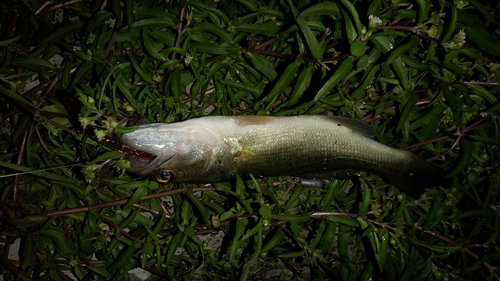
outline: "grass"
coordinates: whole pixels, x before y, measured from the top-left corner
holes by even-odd
[[[149,272],[152,280],[500,280],[499,225],[500,149],[499,119],[500,65],[499,6],[495,1],[373,0],[323,2],[293,1],[166,1],[130,0],[46,2],[25,0],[0,3],[0,175],[0,264],[4,280],[67,280],[69,275],[78,280],[134,280],[129,271],[137,267]],[[179,184],[166,186],[123,172],[128,166],[121,153],[101,145],[95,137],[126,131],[127,126],[148,122],[174,122],[205,115],[306,115],[327,113],[364,120],[376,130],[378,140],[393,147],[408,149],[442,167],[453,183],[449,188],[431,188],[420,198],[411,198],[372,174],[361,173],[353,179],[331,179],[324,188],[307,188],[286,177],[195,186]],[[15,239],[20,239],[19,259],[10,257]],[[25,86],[32,80],[37,83],[32,89]],[[213,235],[222,241],[209,242]]]

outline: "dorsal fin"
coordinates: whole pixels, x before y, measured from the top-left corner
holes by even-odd
[[[245,115],[236,116],[240,125],[244,126],[253,125],[266,125],[276,119],[276,117],[270,116],[263,116]]]
[[[336,123],[339,126],[344,126],[348,128],[354,133],[370,138],[375,138],[376,134],[372,127],[369,125],[357,119],[348,118],[335,116],[325,116],[325,119],[329,120]]]

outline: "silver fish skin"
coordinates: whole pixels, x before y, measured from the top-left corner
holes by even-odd
[[[174,182],[191,183],[205,183],[226,181],[234,178],[236,174],[243,176],[251,174],[255,176],[295,176],[328,178],[338,169],[350,169],[363,170],[381,176],[402,190],[415,197],[424,192],[425,188],[438,185],[442,182],[443,174],[442,170],[409,152],[391,148],[372,139],[375,134],[370,126],[356,119],[324,116],[298,116],[284,117],[262,116],[236,116],[232,117],[208,116],[170,124],[159,123],[142,125],[136,130],[117,137],[121,142],[137,150],[157,155],[153,161],[127,156],[131,163],[130,171],[140,176],[156,176],[160,173],[167,170],[174,174]]]

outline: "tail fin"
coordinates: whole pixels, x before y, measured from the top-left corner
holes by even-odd
[[[445,178],[445,172],[440,168],[431,164],[415,155],[411,154],[410,160],[405,167],[401,167],[401,171],[395,175],[388,176],[388,181],[403,191],[415,198],[419,197],[424,193],[426,188],[441,186],[441,187],[445,187],[449,186],[449,179]]]

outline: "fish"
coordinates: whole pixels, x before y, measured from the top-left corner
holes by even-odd
[[[444,174],[443,170],[410,152],[393,148],[374,140],[375,132],[368,124],[356,119],[334,116],[310,115],[300,116],[206,116],[173,123],[156,123],[139,125],[135,131],[118,135],[117,139],[118,149],[126,154],[126,159],[130,161],[129,171],[139,176],[156,178],[160,183],[207,183],[228,181],[234,179],[237,174],[243,177],[251,175],[258,177],[281,176],[293,176],[311,178],[331,178],[337,171],[348,169],[365,171],[379,176],[416,199],[428,188],[442,184]]]

